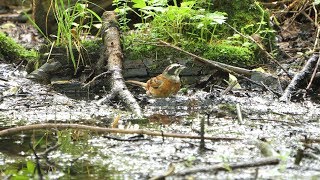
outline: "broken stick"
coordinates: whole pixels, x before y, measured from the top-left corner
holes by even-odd
[[[283,94],[279,99],[282,102],[286,102],[290,101],[292,93],[296,90],[299,84],[301,84],[302,80],[303,80],[309,75],[312,73],[313,68],[317,68],[315,66],[319,57],[319,56],[314,54],[314,55],[311,56],[301,71],[294,76],[290,83],[285,90]]]

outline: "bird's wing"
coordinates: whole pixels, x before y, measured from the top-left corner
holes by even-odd
[[[159,76],[151,78],[152,79],[148,80],[147,84],[148,86],[153,88],[156,89],[160,87],[163,83],[161,75],[159,75]]]

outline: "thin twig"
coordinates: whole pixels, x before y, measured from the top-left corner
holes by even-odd
[[[108,136],[104,135],[103,137],[109,139],[119,141],[135,142],[138,141],[150,141],[150,139],[147,139],[142,136],[138,136],[127,138],[123,139],[125,138],[114,137],[112,136]]]
[[[159,42],[160,44],[158,45],[163,45],[175,49],[184,53],[190,56],[195,58],[198,62],[204,63],[227,72],[232,74],[236,73],[238,77],[239,76],[243,76],[238,73],[240,73],[246,76],[250,76],[253,72],[253,70],[251,70],[234,66],[218,62],[214,61],[201,57],[189,52],[182,49],[176,46],[164,41],[160,40]]]
[[[61,144],[57,144],[53,146],[46,149],[44,152],[38,153],[38,156],[43,156],[46,160],[48,158],[48,154],[53,151],[57,149],[57,148],[61,146]]]
[[[85,87],[86,87],[92,83],[98,78],[106,74],[110,74],[112,72],[109,71],[105,71],[107,72],[104,72],[96,76],[90,81],[87,83],[82,86]]]
[[[267,51],[263,46],[262,44],[258,42],[253,38],[250,36],[245,35],[240,32],[236,29],[227,23],[225,23],[225,24],[237,33],[245,38],[249,39],[250,40],[256,44],[260,49],[261,51],[265,53],[268,58],[276,64],[286,73],[289,78],[291,78],[290,74],[289,73],[275,58],[268,52]]]
[[[250,120],[256,121],[260,121],[275,122],[285,124],[287,124],[291,126],[300,126],[304,125],[302,123],[298,123],[286,121],[282,120],[272,119],[255,118],[250,118]]]
[[[34,171],[37,170],[38,176],[39,179],[42,180],[43,178],[42,172],[41,170],[40,163],[39,159],[40,159],[32,145],[33,144],[29,144],[29,146],[33,153],[35,157],[36,163],[36,169],[34,169]]]
[[[241,107],[239,103],[237,103],[236,106],[237,117],[239,117],[237,119],[239,124],[242,125],[243,123],[243,118],[241,110]]]
[[[311,86],[316,74],[318,68],[320,63],[320,56],[319,56],[315,67],[314,68],[313,72],[307,87],[306,90],[308,90]]]
[[[239,83],[236,81],[232,82],[231,82],[225,90],[224,90],[219,94],[224,95],[225,95],[229,92],[235,87],[233,86],[235,86]]]
[[[318,15],[317,10],[314,3],[313,4],[313,8],[315,12],[314,24],[315,24],[317,31],[317,32],[314,45],[313,51],[315,51],[315,49],[319,46],[318,44],[320,33],[320,28],[318,22],[317,23]],[[314,69],[311,77],[306,89],[307,91],[310,88],[315,77],[318,67],[320,63],[320,58],[319,56],[316,64],[316,65]]]
[[[172,175],[179,176],[183,176],[191,174],[193,174],[201,172],[208,172],[213,173],[217,171],[225,171],[243,168],[247,168],[263,166],[270,165],[276,165],[280,163],[280,159],[276,157],[268,157],[270,158],[265,158],[248,162],[230,163],[231,164],[222,163],[217,165],[202,167],[193,168],[178,172]]]

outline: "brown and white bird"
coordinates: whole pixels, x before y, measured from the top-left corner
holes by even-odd
[[[179,75],[181,71],[186,67],[180,64],[175,63],[170,65],[169,65],[161,74],[148,80],[146,83],[132,80],[125,81],[131,84],[140,86],[146,90],[146,94],[158,98],[163,98],[168,97],[172,95],[175,95],[180,89],[181,83]]]

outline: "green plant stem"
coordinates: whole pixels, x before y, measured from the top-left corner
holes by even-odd
[[[260,10],[261,14],[261,18],[258,28],[255,32],[255,33],[259,32],[261,28],[264,21],[265,12],[256,0],[255,3],[254,3],[259,10]]]

